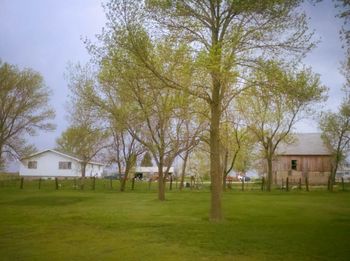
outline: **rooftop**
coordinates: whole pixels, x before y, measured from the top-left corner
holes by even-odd
[[[293,143],[289,144],[282,143],[277,150],[277,155],[330,155],[331,151],[328,148],[324,142],[321,137],[321,133],[297,133],[299,134],[294,134],[295,140]]]

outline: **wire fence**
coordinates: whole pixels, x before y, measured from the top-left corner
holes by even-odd
[[[30,177],[21,177],[17,175],[6,175],[0,174],[0,189],[42,190],[73,190],[82,191],[86,190],[93,191],[119,191],[121,186],[121,181],[116,179],[94,178],[96,177],[80,178]],[[298,180],[285,178],[280,185],[273,184],[271,190],[276,191],[317,191],[328,190],[330,184],[308,184],[307,179],[300,179]],[[242,181],[227,182],[225,191],[266,191],[267,187],[266,180],[264,178],[246,182]],[[125,187],[125,191],[131,191],[154,192],[158,191],[158,181],[146,181],[133,178],[126,181]],[[185,181],[183,188],[184,191],[210,191],[211,187],[210,181],[205,181],[194,183],[190,179]],[[333,187],[333,191],[350,191],[350,184],[342,179],[337,179]],[[164,183],[167,191],[177,191],[181,188],[178,179],[168,180]]]

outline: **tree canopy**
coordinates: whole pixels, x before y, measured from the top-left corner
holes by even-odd
[[[6,157],[15,158],[20,158],[28,155],[34,152],[35,146],[28,144],[26,140],[28,135],[32,136],[37,134],[39,130],[48,131],[52,130],[56,127],[49,121],[55,117],[54,111],[48,104],[50,95],[50,91],[45,85],[42,76],[38,73],[30,69],[25,69],[21,70],[15,66],[0,61],[0,167],[4,166]]]

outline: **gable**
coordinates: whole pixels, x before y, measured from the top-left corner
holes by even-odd
[[[320,133],[300,133],[295,135],[295,140],[293,143],[289,144],[284,143],[279,146],[277,150],[277,155],[331,155],[331,152],[322,139]]]

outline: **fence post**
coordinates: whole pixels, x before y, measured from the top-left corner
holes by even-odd
[[[85,179],[86,178],[82,177],[80,179],[80,189],[83,190],[84,190]]]
[[[328,191],[332,190],[331,189],[331,177],[330,174],[328,178],[327,187]]]
[[[41,188],[41,178],[39,178],[39,182],[38,187],[39,191]]]
[[[58,190],[58,179],[59,178],[55,177],[55,189]]]
[[[264,185],[265,181],[265,177],[262,177],[262,179],[261,190],[264,191],[264,187],[265,183]]]
[[[95,190],[95,185],[96,177],[94,175],[93,179],[92,190]]]
[[[173,179],[171,174],[170,177],[170,181],[169,190],[172,190],[172,185]]]
[[[305,179],[306,191],[309,192],[309,182],[308,177],[305,177]]]
[[[23,189],[24,181],[24,177],[21,177],[20,188],[21,189]]]
[[[152,180],[153,179],[149,178],[148,185],[148,190],[151,190],[151,186]]]
[[[299,178],[299,190],[303,189],[302,188],[302,180],[303,179]]]
[[[134,190],[135,181],[135,177],[133,177],[132,180],[132,190]]]
[[[287,177],[286,180],[286,191],[289,191],[289,177]]]
[[[243,176],[242,178],[242,191],[244,191],[244,185],[245,181],[244,183],[245,178]]]
[[[342,176],[341,180],[342,184],[342,190],[345,191],[345,189],[344,178]]]

